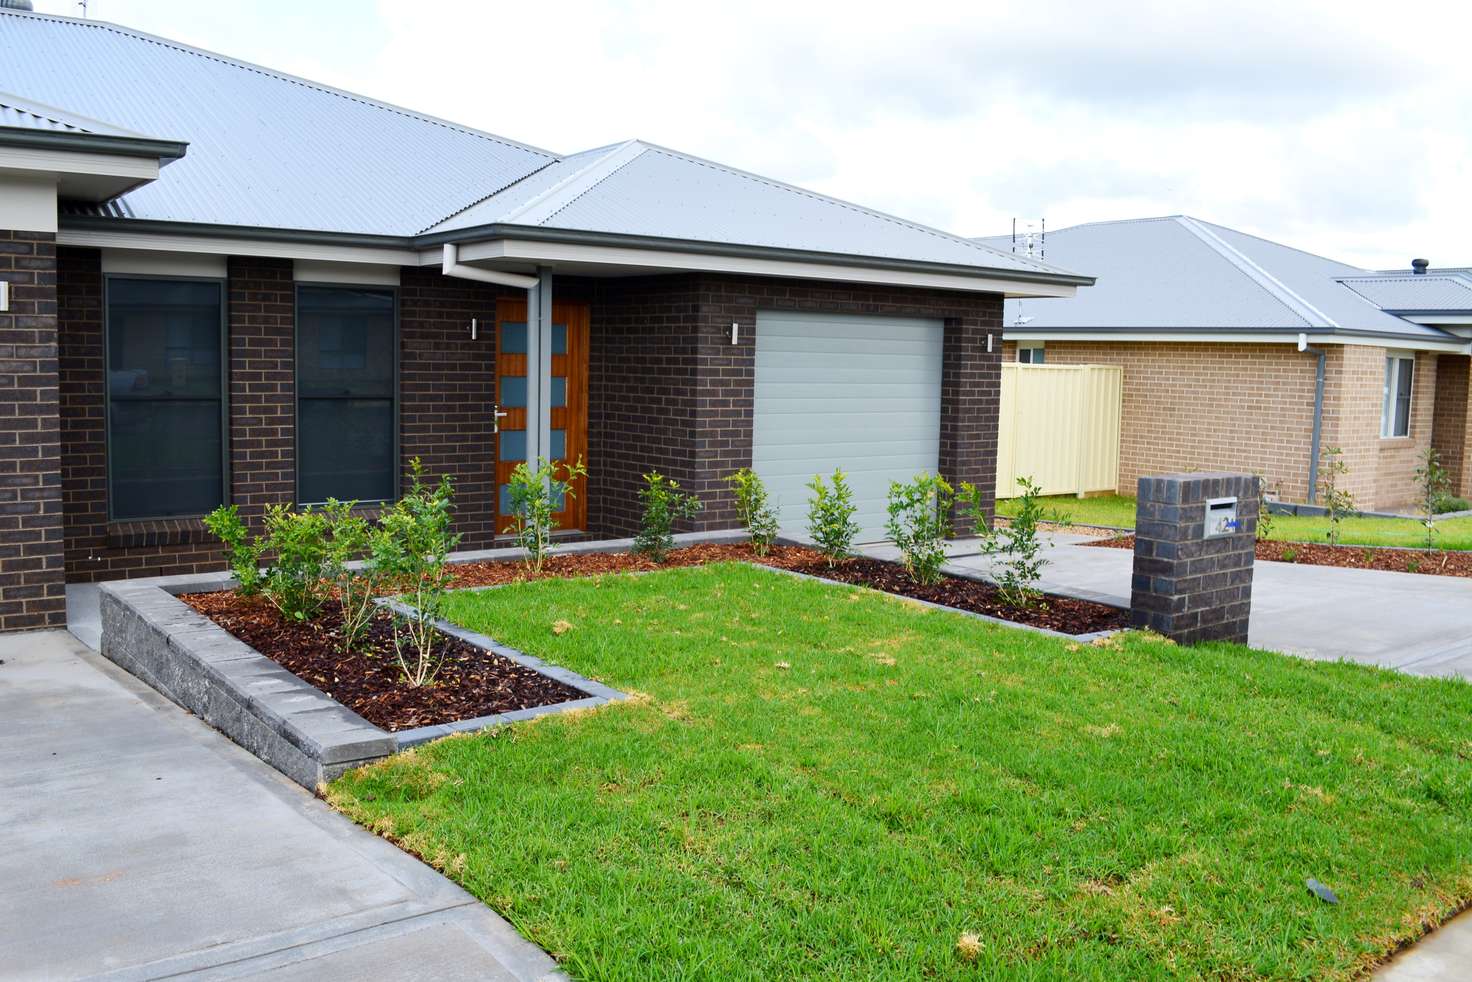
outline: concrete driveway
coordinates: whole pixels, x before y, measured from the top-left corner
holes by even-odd
[[[0,979],[136,979],[181,976],[196,978],[502,980],[560,978],[551,959],[463,890],[399,849],[356,826],[205,725],[97,656],[69,634],[58,631],[0,637],[0,826],[7,834],[0,855]]]
[[[1251,645],[1316,659],[1345,660],[1394,668],[1414,674],[1472,676],[1472,579],[1267,562],[1256,563],[1249,637]],[[1132,551],[1079,545],[1091,540],[1083,535],[1053,534],[1042,584],[1046,590],[1129,606]],[[976,554],[976,541],[960,541],[950,546],[952,571],[989,574],[993,563]],[[865,550],[886,557],[894,555],[893,547],[877,546]]]

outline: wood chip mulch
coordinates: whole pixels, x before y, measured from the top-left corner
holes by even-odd
[[[1472,577],[1472,552],[1453,550],[1428,552],[1424,550],[1347,545],[1331,546],[1327,544],[1271,541],[1257,541],[1255,550],[1257,560],[1346,568],[1367,569],[1434,575]],[[1134,549],[1134,535],[1126,535],[1082,544],[1091,547]]]
[[[416,688],[403,684],[393,651],[391,621],[386,613],[375,618],[359,651],[342,653],[338,640],[339,614],[330,603],[312,623],[288,623],[266,599],[229,592],[183,594],[180,599],[242,641],[376,725],[396,731],[584,698],[584,693],[459,639],[443,639],[444,659],[434,684]],[[820,552],[802,547],[774,547],[766,557],[757,557],[747,544],[701,544],[674,550],[661,565],[642,556],[619,553],[564,554],[551,556],[539,575],[510,560],[453,565],[455,588],[491,586],[548,578],[582,576],[702,565],[724,561],[752,561],[849,584],[853,584],[1071,634],[1127,627],[1128,612],[1107,605],[1049,595],[1027,611],[1008,607],[989,584],[948,576],[934,587],[916,587],[899,565],[867,558],[852,558],[831,569]]]
[[[179,599],[267,657],[383,729],[397,731],[585,698],[585,693],[457,638],[442,638],[440,651],[445,655],[434,684],[415,688],[403,683],[393,650],[391,621],[386,613],[375,618],[359,651],[342,653],[338,639],[339,615],[330,603],[316,620],[305,624],[288,623],[263,597],[243,597],[233,591],[182,595]]]

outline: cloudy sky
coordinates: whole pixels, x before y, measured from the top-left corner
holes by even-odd
[[[1014,217],[1055,228],[1095,220],[1187,212],[1363,266],[1401,267],[1422,254],[1436,265],[1472,264],[1472,62],[1464,48],[1472,20],[1467,4],[1424,2],[1397,8],[1384,3],[1233,0],[1115,3],[1056,0],[815,4],[780,2],[509,3],[493,0],[90,0],[88,13],[565,153],[636,136],[966,235],[1005,233]],[[34,0],[37,10],[75,15],[73,0]]]

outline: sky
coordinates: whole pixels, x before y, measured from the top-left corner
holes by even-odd
[[[637,137],[967,236],[1006,233],[1013,221],[1056,229],[1084,222],[1185,213],[1369,268],[1405,268],[1418,255],[1437,265],[1472,265],[1472,59],[1465,54],[1472,4],[1298,0],[1129,3],[1047,0],[825,4],[786,0],[513,3],[490,0],[89,0],[86,13],[563,153]],[[79,15],[74,0],[33,0],[38,11]]]

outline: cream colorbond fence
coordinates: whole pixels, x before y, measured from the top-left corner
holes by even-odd
[[[1044,494],[1088,493],[1115,490],[1118,481],[1123,370],[1120,366],[1002,364],[996,497],[1011,498],[1019,493],[1017,478],[1028,477],[1040,486]]]

